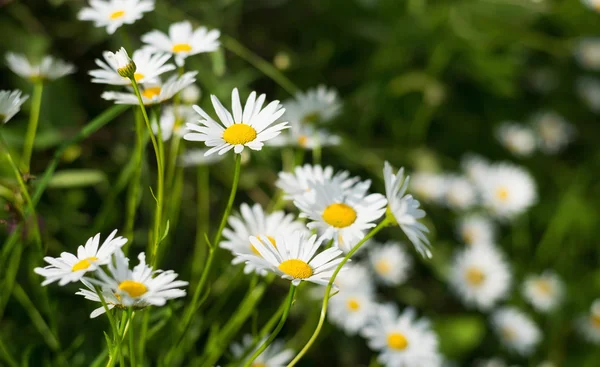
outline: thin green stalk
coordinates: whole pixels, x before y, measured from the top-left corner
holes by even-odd
[[[143,123],[141,113],[135,113],[136,143],[133,158],[135,166],[129,185],[127,201],[125,233],[125,237],[129,240],[124,251],[127,251],[134,238],[134,227],[136,211],[138,204],[140,183],[142,167],[142,160],[145,144]]]
[[[33,303],[21,286],[18,283],[14,285],[13,294],[18,301],[28,314],[33,324],[41,335],[48,346],[54,351],[60,355],[60,343],[56,336],[52,332],[40,313],[35,307]]]
[[[322,147],[319,145],[318,145],[314,147],[312,151],[313,160],[313,164],[316,165],[320,165],[321,163],[322,151]]]
[[[205,241],[204,234],[208,232],[209,210],[209,197],[210,192],[209,177],[209,167],[204,165],[197,166],[197,203],[196,230],[195,244],[192,265],[191,279],[194,280],[200,278],[203,260],[206,255],[206,249],[208,245]]]
[[[21,165],[24,173],[29,173],[30,169],[30,162],[38,124],[41,107],[43,87],[43,83],[41,80],[35,82],[33,92],[30,118],[28,126],[23,150],[23,154],[21,158]]]
[[[325,321],[330,294],[336,277],[350,257],[359,250],[362,245],[369,239],[390,223],[390,219],[385,218],[360,241],[353,248],[344,258],[340,264],[336,268],[326,288],[319,320],[316,328],[309,340],[300,352],[288,365],[287,367],[292,367],[297,364],[300,360],[307,352],[317,338]]]
[[[108,307],[101,290],[99,287],[96,287],[96,292],[99,297],[101,303],[109,320],[109,323],[111,327],[113,335],[113,343],[117,343],[119,339],[119,333],[117,325],[113,315],[111,311]],[[109,345],[109,360],[106,367],[112,367],[116,360],[115,353],[121,354],[120,345],[118,347]]]
[[[135,341],[134,336],[134,331],[133,320],[135,312],[134,312],[132,307],[131,306],[128,310],[129,328],[129,355],[130,363],[131,367],[135,367],[136,365],[134,342]]]
[[[19,367],[18,363],[10,353],[6,347],[1,337],[0,340],[0,354],[6,363],[11,367]]]

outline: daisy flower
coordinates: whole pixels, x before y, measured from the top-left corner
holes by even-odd
[[[341,109],[341,104],[337,92],[322,85],[304,92],[296,93],[295,98],[284,103],[286,110],[285,118],[295,124],[327,122],[336,117],[339,113]]]
[[[590,312],[577,320],[577,327],[582,336],[588,341],[596,345],[600,345],[600,298],[594,301],[590,308]]]
[[[273,246],[271,240],[266,236],[255,237],[251,236],[249,240],[259,254],[235,254],[259,271],[263,269],[273,272],[285,279],[291,280],[293,285],[298,286],[302,280],[321,285],[327,285],[335,269],[342,260],[341,251],[334,246],[316,254],[324,238],[317,239],[317,234],[308,238],[306,232],[296,232],[277,235],[275,241],[277,247]]]
[[[114,293],[109,288],[103,287],[101,291],[103,297],[108,309],[111,310],[115,307],[119,309],[124,309],[128,308],[122,303],[122,298]],[[86,299],[91,301],[100,303],[102,302],[98,294],[96,289],[93,284],[83,278],[82,277],[81,282],[89,289],[84,289],[82,288],[74,294],[83,296]],[[95,318],[105,313],[105,309],[103,305],[91,311],[90,318]]]
[[[484,205],[489,209],[492,214],[499,217],[508,218],[516,216],[524,212],[532,206],[537,200],[536,186],[531,175],[522,168],[508,163],[499,163],[490,168],[484,181],[480,183],[479,189],[481,193]]]
[[[582,0],[583,4],[584,4],[591,9],[597,11],[595,12],[600,12],[600,0]]]
[[[34,269],[34,272],[46,278],[42,283],[42,287],[58,280],[60,286],[81,280],[86,273],[97,269],[99,265],[103,265],[109,263],[113,253],[119,250],[128,240],[122,237],[115,237],[118,230],[114,230],[105,240],[101,245],[99,245],[100,237],[99,232],[96,236],[89,238],[84,246],[79,246],[77,250],[77,255],[72,254],[64,251],[59,258],[48,257],[44,257],[44,261],[51,264],[43,268],[38,267]]]
[[[442,359],[438,349],[438,337],[432,330],[429,321],[425,319],[417,319],[415,310],[411,308],[406,309],[399,315],[395,305],[388,304],[378,306],[369,324],[363,328],[362,333],[371,349],[381,352],[378,358],[379,362],[385,366],[404,367],[441,367]]]
[[[85,21],[93,21],[96,27],[106,27],[107,34],[112,34],[120,27],[125,24],[132,24],[143,17],[143,13],[153,11],[154,9],[154,0],[90,0],[90,7],[83,8],[78,14],[78,19]]]
[[[207,165],[211,165],[219,162],[225,158],[221,155],[214,155],[206,156],[207,149],[189,149],[184,153],[180,155],[178,164],[184,167],[191,167]]]
[[[163,306],[167,300],[186,296],[186,292],[178,287],[188,286],[188,282],[179,280],[175,280],[179,275],[171,270],[167,271],[158,270],[154,271],[151,267],[146,264],[144,252],[138,255],[139,264],[131,270],[129,268],[129,261],[119,249],[114,253],[113,260],[108,263],[108,274],[100,268],[96,273],[98,280],[93,280],[103,289],[107,289],[115,294],[125,307],[132,306],[138,308],[142,308],[150,305],[159,306]]]
[[[265,236],[269,239],[271,246],[277,247],[277,243],[275,239],[278,235],[282,235],[291,233],[295,231],[304,232],[308,232],[303,223],[296,220],[294,215],[279,211],[267,214],[259,204],[256,204],[251,207],[245,203],[240,206],[240,217],[233,215],[228,218],[229,228],[223,229],[223,237],[226,239],[220,243],[220,247],[224,248],[232,252],[235,256],[232,262],[235,264],[241,263],[246,260],[237,256],[239,254],[260,256],[259,252],[249,241],[250,236],[258,237]],[[245,265],[244,273],[249,273],[255,271],[263,275],[267,274],[265,270],[256,268],[250,262]]]
[[[294,146],[309,150],[313,150],[316,148],[339,145],[341,143],[341,139],[339,136],[330,134],[329,132],[323,129],[315,129],[312,125],[296,124],[290,124],[291,128],[288,130],[289,132],[280,135],[269,143],[269,145],[278,147],[285,146]]]
[[[146,84],[140,92],[141,94],[144,105],[158,104],[170,99],[183,89],[196,81],[195,77],[198,72],[187,72],[181,76],[173,75],[165,83],[150,84]],[[114,100],[116,104],[122,104],[135,105],[139,104],[137,97],[134,93],[111,92],[104,92],[101,98],[108,100]]]
[[[491,319],[492,324],[502,343],[509,349],[523,356],[527,356],[532,354],[535,348],[541,339],[541,333],[539,329],[529,317],[519,310],[513,307],[504,307],[497,310],[492,314]]]
[[[276,340],[268,346],[253,362],[252,367],[284,367],[294,356],[294,351],[290,349],[284,349],[284,342]],[[248,356],[254,353],[266,339],[264,339],[255,344],[254,339],[251,334],[245,334],[242,339],[242,343],[233,343],[230,348],[233,355],[238,360],[246,356]],[[250,349],[254,344],[255,348],[250,352]]]
[[[251,93],[243,109],[241,103],[237,88],[232,91],[232,106],[233,114],[228,111],[215,96],[211,94],[211,100],[221,124],[212,119],[200,106],[194,105],[196,112],[201,115],[200,124],[186,124],[189,131],[184,137],[185,140],[194,141],[203,141],[207,146],[212,148],[207,151],[207,156],[214,153],[223,154],[233,149],[236,154],[240,153],[247,147],[253,150],[261,150],[265,142],[279,135],[282,130],[287,128],[287,122],[282,122],[270,127],[274,122],[282,116],[285,111],[278,101],[273,101],[263,108],[265,97],[264,93],[256,99],[256,92]]]
[[[447,206],[455,210],[465,210],[470,208],[476,204],[477,200],[477,196],[475,188],[469,180],[463,177],[454,175],[450,175],[444,178],[445,184],[445,202]]]
[[[575,56],[578,62],[583,68],[596,71],[600,70],[600,38],[596,37],[589,37],[581,40],[576,47]]]
[[[493,223],[489,218],[482,215],[475,214],[471,214],[460,219],[458,223],[458,227],[457,231],[460,238],[465,244],[469,245],[490,244],[495,243],[495,227]]]
[[[194,30],[189,21],[175,23],[170,25],[168,35],[158,30],[154,30],[141,36],[141,41],[147,44],[146,48],[154,52],[166,52],[174,55],[175,61],[178,66],[183,66],[186,58],[189,56],[201,53],[216,51],[220,45],[219,39],[220,35],[220,30],[209,30],[205,27],[200,27]]]
[[[0,123],[4,124],[8,122],[15,114],[19,112],[22,104],[28,99],[29,95],[23,95],[22,97],[22,92],[19,90],[10,91],[4,90],[0,90]]]
[[[40,63],[31,63],[25,56],[11,52],[6,53],[6,59],[8,67],[15,73],[21,77],[36,81],[37,80],[54,80],[73,73],[77,70],[73,65],[59,59],[56,59],[51,56],[44,56]]]
[[[335,325],[344,330],[347,335],[356,335],[361,329],[367,325],[376,310],[376,305],[373,294],[357,290],[343,290],[331,297],[328,308],[328,317],[330,322]]]
[[[185,134],[186,130],[182,127],[184,123],[189,123],[195,120],[197,116],[194,110],[190,106],[184,105],[170,105],[163,108],[159,122],[160,122],[161,133],[163,141],[168,141],[173,134],[180,137]],[[154,134],[158,134],[158,126],[154,123],[152,127]]]
[[[473,306],[481,310],[489,310],[498,302],[506,297],[510,288],[511,278],[511,274],[507,264],[503,256],[496,248],[491,245],[483,245],[469,247],[462,250],[454,257],[449,273],[449,282],[456,294],[458,294],[463,302],[468,305]]]
[[[155,83],[159,80],[158,76],[164,73],[175,69],[175,65],[166,63],[170,59],[170,54],[158,53],[152,53],[146,50],[136,50],[133,54],[131,59],[134,63],[136,67],[134,75],[136,82],[140,84],[149,83]],[[118,71],[122,65],[119,65],[116,58],[109,52],[104,52],[103,57],[105,61],[98,59],[94,60],[101,69],[90,70],[88,74],[93,77],[91,82],[96,83],[115,85],[130,85],[131,81],[127,78],[120,75]]]
[[[200,89],[197,85],[193,84],[183,89],[180,94],[181,98],[181,101],[185,104],[191,105],[197,103],[199,100],[201,96],[201,91]]]
[[[547,271],[539,275],[529,275],[524,282],[522,291],[525,298],[537,311],[547,312],[555,309],[562,300],[564,291],[564,287],[562,282],[558,276],[552,271]]]
[[[284,192],[284,199],[294,199],[309,194],[314,194],[315,187],[324,185],[326,183],[339,186],[344,189],[348,189],[358,181],[359,177],[349,178],[349,172],[345,171],[341,171],[334,174],[334,169],[330,166],[323,167],[320,165],[314,165],[306,164],[302,166],[296,166],[293,173],[289,172],[279,172],[278,179],[274,184]]]
[[[591,77],[582,77],[577,80],[576,86],[578,93],[580,97],[587,105],[590,110],[595,113],[600,113],[600,79],[595,78]]]
[[[394,175],[391,165],[386,161],[383,170],[385,185],[386,196],[389,204],[387,210],[388,217],[393,219],[400,227],[421,255],[431,257],[430,245],[425,233],[429,232],[426,226],[417,221],[426,215],[422,209],[419,209],[420,203],[409,194],[405,194],[410,180],[409,176],[404,177],[404,169],[402,168]]]
[[[411,177],[409,188],[411,192],[424,201],[434,202],[441,200],[445,193],[445,185],[444,178],[440,175],[428,172],[416,172]]]
[[[503,122],[497,129],[496,134],[497,138],[502,145],[515,155],[524,157],[529,156],[533,153],[536,147],[536,140],[535,135],[532,129],[526,126],[513,122]]]
[[[399,285],[406,281],[412,262],[410,258],[404,249],[404,244],[393,241],[389,241],[382,245],[371,246],[369,251],[369,262],[378,279],[382,281],[385,285],[394,286]]]
[[[560,151],[573,140],[575,133],[575,128],[561,116],[553,112],[543,112],[535,116],[533,120],[534,125],[538,138],[538,144],[543,152],[550,154],[554,154]]]
[[[465,174],[473,183],[477,185],[484,181],[490,166],[490,163],[484,158],[478,155],[471,154],[467,154],[462,158],[461,163],[461,167],[465,173]]]
[[[343,266],[343,270],[335,279],[334,283],[340,291],[346,291],[350,292],[354,291],[358,291],[372,295],[375,293],[375,288],[371,274],[366,266],[362,264],[353,262],[348,262]]]

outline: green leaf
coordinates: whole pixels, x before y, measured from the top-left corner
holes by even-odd
[[[79,170],[65,170],[57,172],[54,175],[50,180],[48,187],[51,188],[69,188],[93,186],[107,181],[105,174],[102,171],[89,169],[81,169]]]

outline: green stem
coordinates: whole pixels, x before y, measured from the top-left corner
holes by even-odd
[[[326,316],[328,303],[330,295],[335,279],[342,268],[352,255],[357,252],[364,243],[373,236],[390,223],[389,219],[385,218],[360,241],[352,249],[344,258],[335,270],[326,288],[319,320],[316,328],[309,340],[297,356],[289,363],[287,367],[292,367],[297,364],[310,348],[318,336],[324,323]]]
[[[320,165],[321,163],[322,151],[322,147],[319,145],[318,145],[314,147],[312,152],[313,160],[313,165]]]
[[[30,169],[30,162],[37,129],[41,107],[43,87],[42,81],[37,81],[34,85],[32,99],[31,112],[24,145],[22,158],[21,159],[21,163],[24,173],[29,173]]]
[[[204,234],[208,232],[209,210],[210,189],[209,180],[209,170],[208,166],[201,165],[197,167],[197,206],[196,229],[195,245],[193,257],[191,277],[192,280],[199,279],[201,272],[201,266],[206,255],[206,248],[208,245],[205,241]]]
[[[136,365],[135,355],[134,340],[134,332],[133,319],[135,314],[132,307],[130,307],[128,311],[129,327],[129,353],[130,363],[131,367],[135,367]]]
[[[21,286],[18,283],[14,285],[13,294],[17,300],[26,311],[35,327],[42,336],[47,345],[54,351],[60,354],[60,344],[58,339],[52,332],[40,313],[35,307],[33,303]]]
[[[3,341],[1,337],[0,339],[0,354],[3,358],[5,362],[10,366],[8,367],[19,367],[19,365],[12,355],[10,354]]]
[[[119,333],[117,325],[111,310],[109,309],[102,293],[102,291],[99,287],[95,287],[96,293],[98,296],[102,305],[109,320],[109,323],[111,327],[113,335],[113,343],[118,343],[119,337]],[[119,343],[119,347],[109,345],[109,360],[107,364],[107,367],[113,366],[116,360],[115,353],[121,354],[120,345]]]
[[[125,237],[129,239],[126,249],[127,250],[133,241],[134,237],[134,227],[136,211],[138,202],[142,165],[142,160],[144,149],[144,131],[141,113],[135,113],[136,139],[136,144],[134,154],[135,167],[129,185],[127,201],[125,233]]]

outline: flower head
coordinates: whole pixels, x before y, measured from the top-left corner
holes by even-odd
[[[600,0],[582,0],[582,1],[586,6],[595,11],[600,13]]]
[[[417,172],[411,175],[410,185],[409,190],[415,194],[420,199],[430,202],[436,202],[442,199],[446,190],[444,177],[435,173],[425,172]]]
[[[186,131],[182,124],[193,122],[197,116],[194,110],[189,105],[169,105],[162,109],[162,113],[159,121],[160,123],[161,134],[163,141],[167,141],[174,135],[180,137],[184,135]],[[152,128],[154,133],[158,135],[158,126],[153,123]]]
[[[295,98],[284,102],[286,110],[285,118],[289,120],[292,124],[300,124],[311,123],[328,122],[339,114],[341,107],[337,92],[322,85],[316,88],[307,90],[306,92],[300,92],[296,93]]]
[[[583,68],[596,71],[600,70],[600,38],[596,37],[589,37],[581,40],[578,44],[575,51],[575,55],[578,62]]]
[[[536,139],[533,130],[526,126],[513,122],[503,122],[498,128],[496,132],[497,137],[501,144],[512,153],[518,156],[524,156],[522,157],[530,156],[534,151],[536,147]]]
[[[0,90],[0,123],[3,124],[8,122],[15,114],[19,112],[21,105],[28,99],[29,95],[23,95],[22,97],[22,92],[19,90],[10,91],[4,90]]]
[[[50,56],[44,56],[40,63],[32,63],[23,55],[10,52],[6,54],[6,60],[9,68],[15,73],[21,77],[36,81],[39,80],[54,80],[70,74],[74,73],[76,69],[73,65],[59,59],[56,59]]]
[[[445,186],[445,202],[447,206],[455,210],[465,210],[469,209],[477,203],[477,194],[474,186],[467,178],[456,175],[449,175],[444,178]]]
[[[288,133],[283,133],[271,141],[268,145],[275,146],[293,146],[308,150],[312,150],[323,147],[340,145],[341,139],[339,136],[330,134],[329,132],[323,129],[315,129],[314,126],[303,124],[292,123]]]
[[[93,21],[96,27],[106,27],[107,34],[112,34],[120,27],[125,24],[132,24],[143,17],[143,13],[149,12],[154,10],[154,0],[90,0],[90,7],[83,8],[78,14],[78,20]]]
[[[543,312],[547,312],[555,309],[562,300],[564,293],[564,287],[562,282],[558,276],[553,272],[547,271],[539,275],[531,275],[527,277],[523,284],[522,292],[526,300],[538,310]]]
[[[536,115],[533,119],[534,127],[538,136],[538,144],[543,152],[550,154],[556,154],[565,148],[574,138],[576,132],[574,127],[561,116],[553,112],[543,112]]]
[[[96,59],[96,63],[101,69],[90,70],[89,75],[93,76],[92,83],[98,83],[116,85],[131,85],[130,78],[134,78],[138,84],[148,83],[152,84],[158,81],[158,76],[175,68],[174,64],[166,64],[171,55],[158,53],[153,54],[145,50],[136,50],[130,59],[123,47],[115,53],[109,52],[104,52],[103,56],[106,61]]]
[[[371,246],[369,250],[369,262],[378,279],[388,286],[396,286],[401,284],[406,281],[412,262],[410,258],[404,249],[404,243],[389,241],[382,245]]]
[[[344,330],[349,335],[354,335],[367,325],[376,310],[376,303],[373,294],[357,289],[341,290],[330,299],[328,317],[331,322]]]
[[[591,77],[582,77],[577,80],[576,85],[578,93],[580,97],[587,105],[590,110],[595,113],[600,113],[600,79]]]
[[[180,76],[172,75],[165,83],[147,84],[140,92],[144,105],[151,105],[161,103],[170,99],[187,86],[190,85],[196,81],[195,77],[198,72],[188,72]],[[111,92],[104,92],[101,97],[107,100],[114,100],[116,104],[122,104],[135,105],[140,104],[137,97],[134,93]]]
[[[295,199],[307,195],[315,195],[315,187],[322,186],[326,183],[339,186],[344,190],[349,188],[359,180],[359,177],[349,178],[349,172],[345,171],[341,171],[334,174],[333,166],[326,166],[306,164],[302,166],[296,166],[293,172],[279,172],[278,179],[275,184],[280,189],[284,192],[284,199]]]
[[[591,306],[589,312],[582,316],[577,320],[577,326],[578,330],[583,337],[588,341],[596,345],[600,345],[600,298],[594,301]]]
[[[476,245],[483,244],[485,245],[495,243],[495,228],[493,222],[487,217],[477,214],[472,214],[461,218],[459,221],[457,231],[459,237],[466,245]]]
[[[509,349],[521,355],[526,356],[532,354],[536,346],[541,341],[541,333],[539,329],[529,317],[519,310],[513,307],[503,307],[494,312],[491,317],[491,321],[498,336],[503,344]]]
[[[294,356],[294,351],[290,349],[284,349],[284,345],[282,341],[276,340],[268,346],[253,362],[252,367],[284,367]],[[236,359],[239,359],[250,354],[250,348],[255,344],[255,348],[251,351],[253,353],[266,340],[261,340],[254,344],[254,338],[249,334],[245,334],[242,339],[242,343],[233,343],[231,346],[231,352]]]
[[[118,294],[112,292],[111,288],[103,287],[100,291],[102,292],[102,296],[103,297],[108,309],[111,310],[115,307],[119,309],[126,309],[126,306],[123,304],[122,299]],[[102,302],[97,290],[92,283],[91,283],[83,278],[81,280],[87,289],[80,288],[80,290],[74,294],[83,296],[86,299],[91,301],[100,303]],[[90,318],[95,318],[105,313],[106,311],[103,305],[91,311]]]

